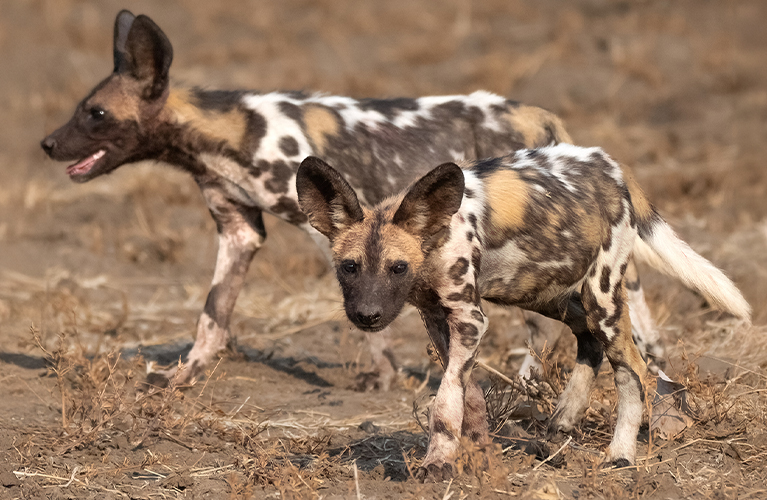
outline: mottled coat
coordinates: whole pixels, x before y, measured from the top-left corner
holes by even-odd
[[[187,358],[189,368],[176,379],[183,383],[201,371],[230,342],[229,321],[251,260],[266,238],[262,215],[265,211],[308,231],[324,249],[327,243],[309,224],[297,204],[294,175],[301,160],[309,155],[321,156],[338,167],[365,204],[374,204],[405,187],[437,161],[452,161],[501,155],[520,148],[540,146],[570,140],[558,118],[542,109],[513,102],[484,91],[465,96],[443,96],[414,99],[366,99],[287,92],[262,93],[177,87],[170,84],[169,73],[173,52],[169,40],[150,18],[123,11],[117,17],[114,29],[114,71],[80,102],[71,121],[44,139],[41,145],[53,160],[77,161],[66,169],[73,182],[85,182],[112,171],[122,165],[143,160],[159,160],[190,172],[199,186],[218,228],[219,248],[211,289],[199,321],[196,341]],[[375,340],[379,344],[377,365],[393,374],[391,363],[382,353],[386,337],[383,332]]]
[[[651,206],[635,182],[601,150],[562,145],[521,151],[506,157],[462,163],[462,169],[449,162],[434,169],[398,197],[385,200],[371,210],[360,205],[352,187],[332,167],[316,158],[306,158],[297,174],[298,199],[311,224],[330,239],[347,316],[358,327],[369,332],[386,328],[408,301],[417,307],[444,366],[444,376],[430,413],[430,438],[428,452],[417,475],[438,480],[451,476],[461,436],[483,445],[488,439],[483,393],[470,376],[487,323],[481,300],[525,308],[566,323],[576,336],[578,345],[576,367],[550,421],[551,434],[571,430],[588,406],[590,392],[604,354],[612,364],[618,395],[617,423],[606,459],[622,467],[633,462],[644,397],[646,367],[632,339],[624,277],[632,252],[702,293],[711,303],[748,320],[751,308],[724,274],[682,242]]]

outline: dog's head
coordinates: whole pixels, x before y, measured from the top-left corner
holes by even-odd
[[[111,171],[124,164],[141,160],[149,157],[153,123],[168,97],[168,74],[172,59],[172,46],[162,30],[148,17],[143,15],[135,16],[124,9],[117,16],[114,29],[114,72],[96,86],[87,97],[79,103],[70,121],[44,139],[40,145],[52,159],[60,161],[77,161],[66,169],[70,178],[77,182],[84,182]]]
[[[385,201],[372,209],[362,208],[351,186],[338,172],[318,158],[310,157],[304,160],[299,168],[296,181],[299,203],[312,226],[330,239],[338,279],[342,290],[346,314],[357,327],[365,331],[380,331],[395,319],[421,279],[428,253],[434,242],[449,229],[452,216],[460,207],[464,189],[464,175],[459,167],[451,163],[441,165],[416,182],[403,196]]]

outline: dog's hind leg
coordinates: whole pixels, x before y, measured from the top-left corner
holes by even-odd
[[[660,338],[658,329],[646,300],[637,271],[634,259],[630,259],[628,265],[625,276],[625,283],[632,329],[633,339],[651,371],[657,373],[658,367],[663,369],[665,350]],[[540,356],[545,344],[552,349],[555,345],[557,340],[565,331],[560,322],[528,311],[523,311],[525,323],[529,331],[529,338],[530,346]],[[532,368],[540,369],[540,362],[528,351],[518,373],[521,377],[529,376]]]
[[[588,328],[602,344],[613,369],[618,398],[617,417],[613,438],[607,452],[607,461],[619,466],[626,466],[634,463],[636,450],[636,440],[643,410],[645,380],[647,368],[633,340],[624,277],[628,264],[628,258],[636,232],[623,225],[614,228],[613,237],[608,250],[603,247],[582,287],[582,302],[586,311]]]
[[[664,358],[665,350],[660,338],[658,329],[646,301],[633,257],[629,262],[624,279],[627,295],[633,338],[640,352],[651,370],[657,373],[658,368],[663,368],[665,363]]]
[[[586,312],[581,301],[581,295],[573,292],[568,298],[566,302],[559,304],[552,304],[547,308],[538,311],[549,317],[558,319],[570,327],[577,340],[577,350],[576,363],[567,386],[559,398],[558,403],[549,423],[548,435],[549,439],[559,439],[562,433],[570,432],[579,421],[589,404],[590,394],[603,359],[603,346],[588,328],[586,318]]]
[[[561,321],[550,318],[530,311],[522,310],[525,326],[528,330],[529,338],[529,347],[535,352],[535,356],[528,350],[518,372],[520,376],[529,378],[533,369],[540,370],[541,366],[539,359],[543,354],[544,347],[550,349],[554,347],[560,336],[564,334],[566,330]]]

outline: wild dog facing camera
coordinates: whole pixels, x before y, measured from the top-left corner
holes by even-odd
[[[374,332],[385,328],[398,316],[407,299],[411,297],[425,258],[424,248],[449,226],[452,216],[460,207],[464,188],[463,173],[457,165],[449,162],[439,166],[416,182],[403,196],[391,200],[386,210],[374,212],[362,207],[353,189],[337,171],[319,158],[307,157],[298,169],[296,181],[299,203],[312,226],[330,239],[337,276],[343,295],[347,317],[361,330]]]

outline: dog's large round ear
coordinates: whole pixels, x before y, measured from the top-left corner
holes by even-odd
[[[363,219],[364,215],[355,192],[346,180],[334,169],[321,159],[310,156],[303,160],[297,172],[296,183],[299,205],[302,210],[307,216],[311,225],[320,232],[332,240],[347,227]]]
[[[457,212],[461,205],[464,192],[464,178],[463,171],[455,163],[446,163],[437,167],[420,179],[412,186],[403,199],[392,220],[394,224],[398,225],[410,233],[425,239],[429,238],[448,226],[453,215]]]
[[[148,17],[144,15],[135,16],[127,10],[123,10],[116,16],[114,31],[114,72],[124,74],[128,74],[145,85],[143,98],[154,99],[163,94],[168,85],[169,71],[173,56],[172,45],[162,30]]]
[[[114,57],[114,72],[119,73],[127,70],[127,63],[125,54],[126,50],[126,43],[130,29],[136,17],[129,10],[121,10],[118,14],[115,20],[114,31],[113,51]]]

